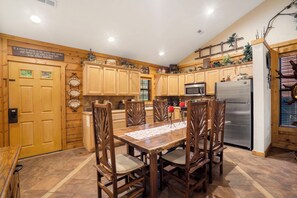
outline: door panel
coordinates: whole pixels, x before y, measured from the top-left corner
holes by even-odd
[[[9,124],[10,138],[10,145],[22,145],[22,148],[20,156],[21,158],[61,150],[61,94],[60,89],[61,85],[60,80],[60,68],[48,66],[31,64],[9,62],[9,78],[15,81],[9,81],[9,108],[19,108],[18,123]]]
[[[21,104],[20,104],[21,109],[21,113],[33,113],[33,86],[20,86],[20,98]]]

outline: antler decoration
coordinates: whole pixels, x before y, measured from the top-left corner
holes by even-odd
[[[297,64],[293,62],[295,61],[289,60],[291,61],[289,61],[292,66],[292,68],[294,71],[295,72],[291,75],[283,75],[282,72],[281,72],[277,70],[275,71],[280,75],[276,78],[283,78],[292,79],[296,79],[297,81]],[[297,87],[297,83],[293,84],[295,85],[287,85],[283,84],[284,87],[290,91],[291,91],[292,100],[287,102],[287,104],[291,105],[292,104],[295,102],[296,102],[297,98],[296,93],[295,94]]]
[[[293,1],[279,12],[274,16],[272,17],[268,23],[267,27],[263,34],[264,34],[264,38],[266,38],[266,36],[267,36],[269,32],[273,27],[272,25],[275,19],[279,16],[283,15],[290,16],[294,16],[292,17],[297,18],[297,11],[296,11],[292,13],[283,13],[283,11],[284,11],[291,8],[293,5],[297,6],[297,0],[293,0]]]

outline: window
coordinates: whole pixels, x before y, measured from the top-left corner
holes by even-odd
[[[288,101],[292,101],[291,93],[290,89],[284,87],[284,84],[288,86],[290,86],[294,85],[297,81],[296,79],[281,78],[280,81],[280,125],[283,126],[290,126],[292,127],[294,122],[297,122],[297,102],[294,103],[290,105],[287,104]],[[283,75],[293,75],[294,71],[292,68],[291,64],[288,62],[291,60],[297,63],[297,54],[295,55],[290,55],[280,58],[280,69]]]
[[[141,79],[140,84],[140,100],[145,101],[149,101],[150,99],[151,93],[150,95],[151,89],[151,80],[147,79]]]

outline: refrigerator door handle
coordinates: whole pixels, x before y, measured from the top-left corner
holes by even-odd
[[[232,124],[232,122],[231,121],[227,121],[226,119],[225,124]]]

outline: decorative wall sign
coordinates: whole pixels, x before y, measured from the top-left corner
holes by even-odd
[[[64,55],[63,53],[40,50],[28,48],[19,47],[15,46],[12,46],[12,52],[14,56],[19,56],[35,58],[46,59],[58,61],[64,61]]]

